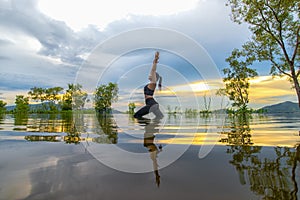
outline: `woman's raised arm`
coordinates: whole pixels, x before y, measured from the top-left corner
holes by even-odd
[[[156,52],[155,54],[155,58],[154,58],[152,67],[150,72],[149,79],[151,83],[156,83],[157,79],[156,74],[156,70],[159,57],[159,52]]]

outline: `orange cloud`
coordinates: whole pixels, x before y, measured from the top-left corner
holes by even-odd
[[[260,76],[250,80],[250,84],[249,95],[250,103],[254,104],[271,104],[280,102],[288,100],[295,100],[295,95],[296,97],[295,91],[291,88],[291,84],[287,79],[287,77],[280,77],[264,76]]]

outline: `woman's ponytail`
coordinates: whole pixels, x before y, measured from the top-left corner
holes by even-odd
[[[162,78],[157,72],[156,75],[156,81],[158,81],[158,85],[160,91],[162,87]]]

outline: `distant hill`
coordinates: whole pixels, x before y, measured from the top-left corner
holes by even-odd
[[[268,113],[300,113],[300,109],[298,105],[298,103],[296,103],[289,101],[285,101],[287,102],[284,102],[268,106],[266,106],[262,108],[260,108],[264,110]]]
[[[49,107],[49,103],[47,102],[44,103],[42,104],[41,103],[35,104],[29,104],[29,108],[31,111],[34,110],[42,109],[43,107],[43,104],[45,105],[44,106]],[[16,106],[15,105],[11,105],[9,106],[5,106],[7,112],[8,111],[12,111],[14,110]],[[56,107],[59,108],[59,106],[60,105],[56,104]]]
[[[10,105],[12,106],[5,106],[6,110],[7,111],[11,111],[15,109],[15,105]]]

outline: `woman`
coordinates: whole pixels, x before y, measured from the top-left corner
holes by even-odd
[[[140,118],[149,113],[152,112],[155,114],[157,120],[163,118],[163,115],[159,108],[159,106],[157,102],[155,101],[153,97],[157,82],[159,82],[159,84],[158,84],[160,91],[161,89],[162,78],[156,71],[157,65],[159,57],[159,52],[155,52],[155,57],[153,61],[152,69],[151,69],[149,77],[150,83],[145,86],[144,89],[145,101],[146,105],[139,110],[134,114],[134,117],[139,119]]]

